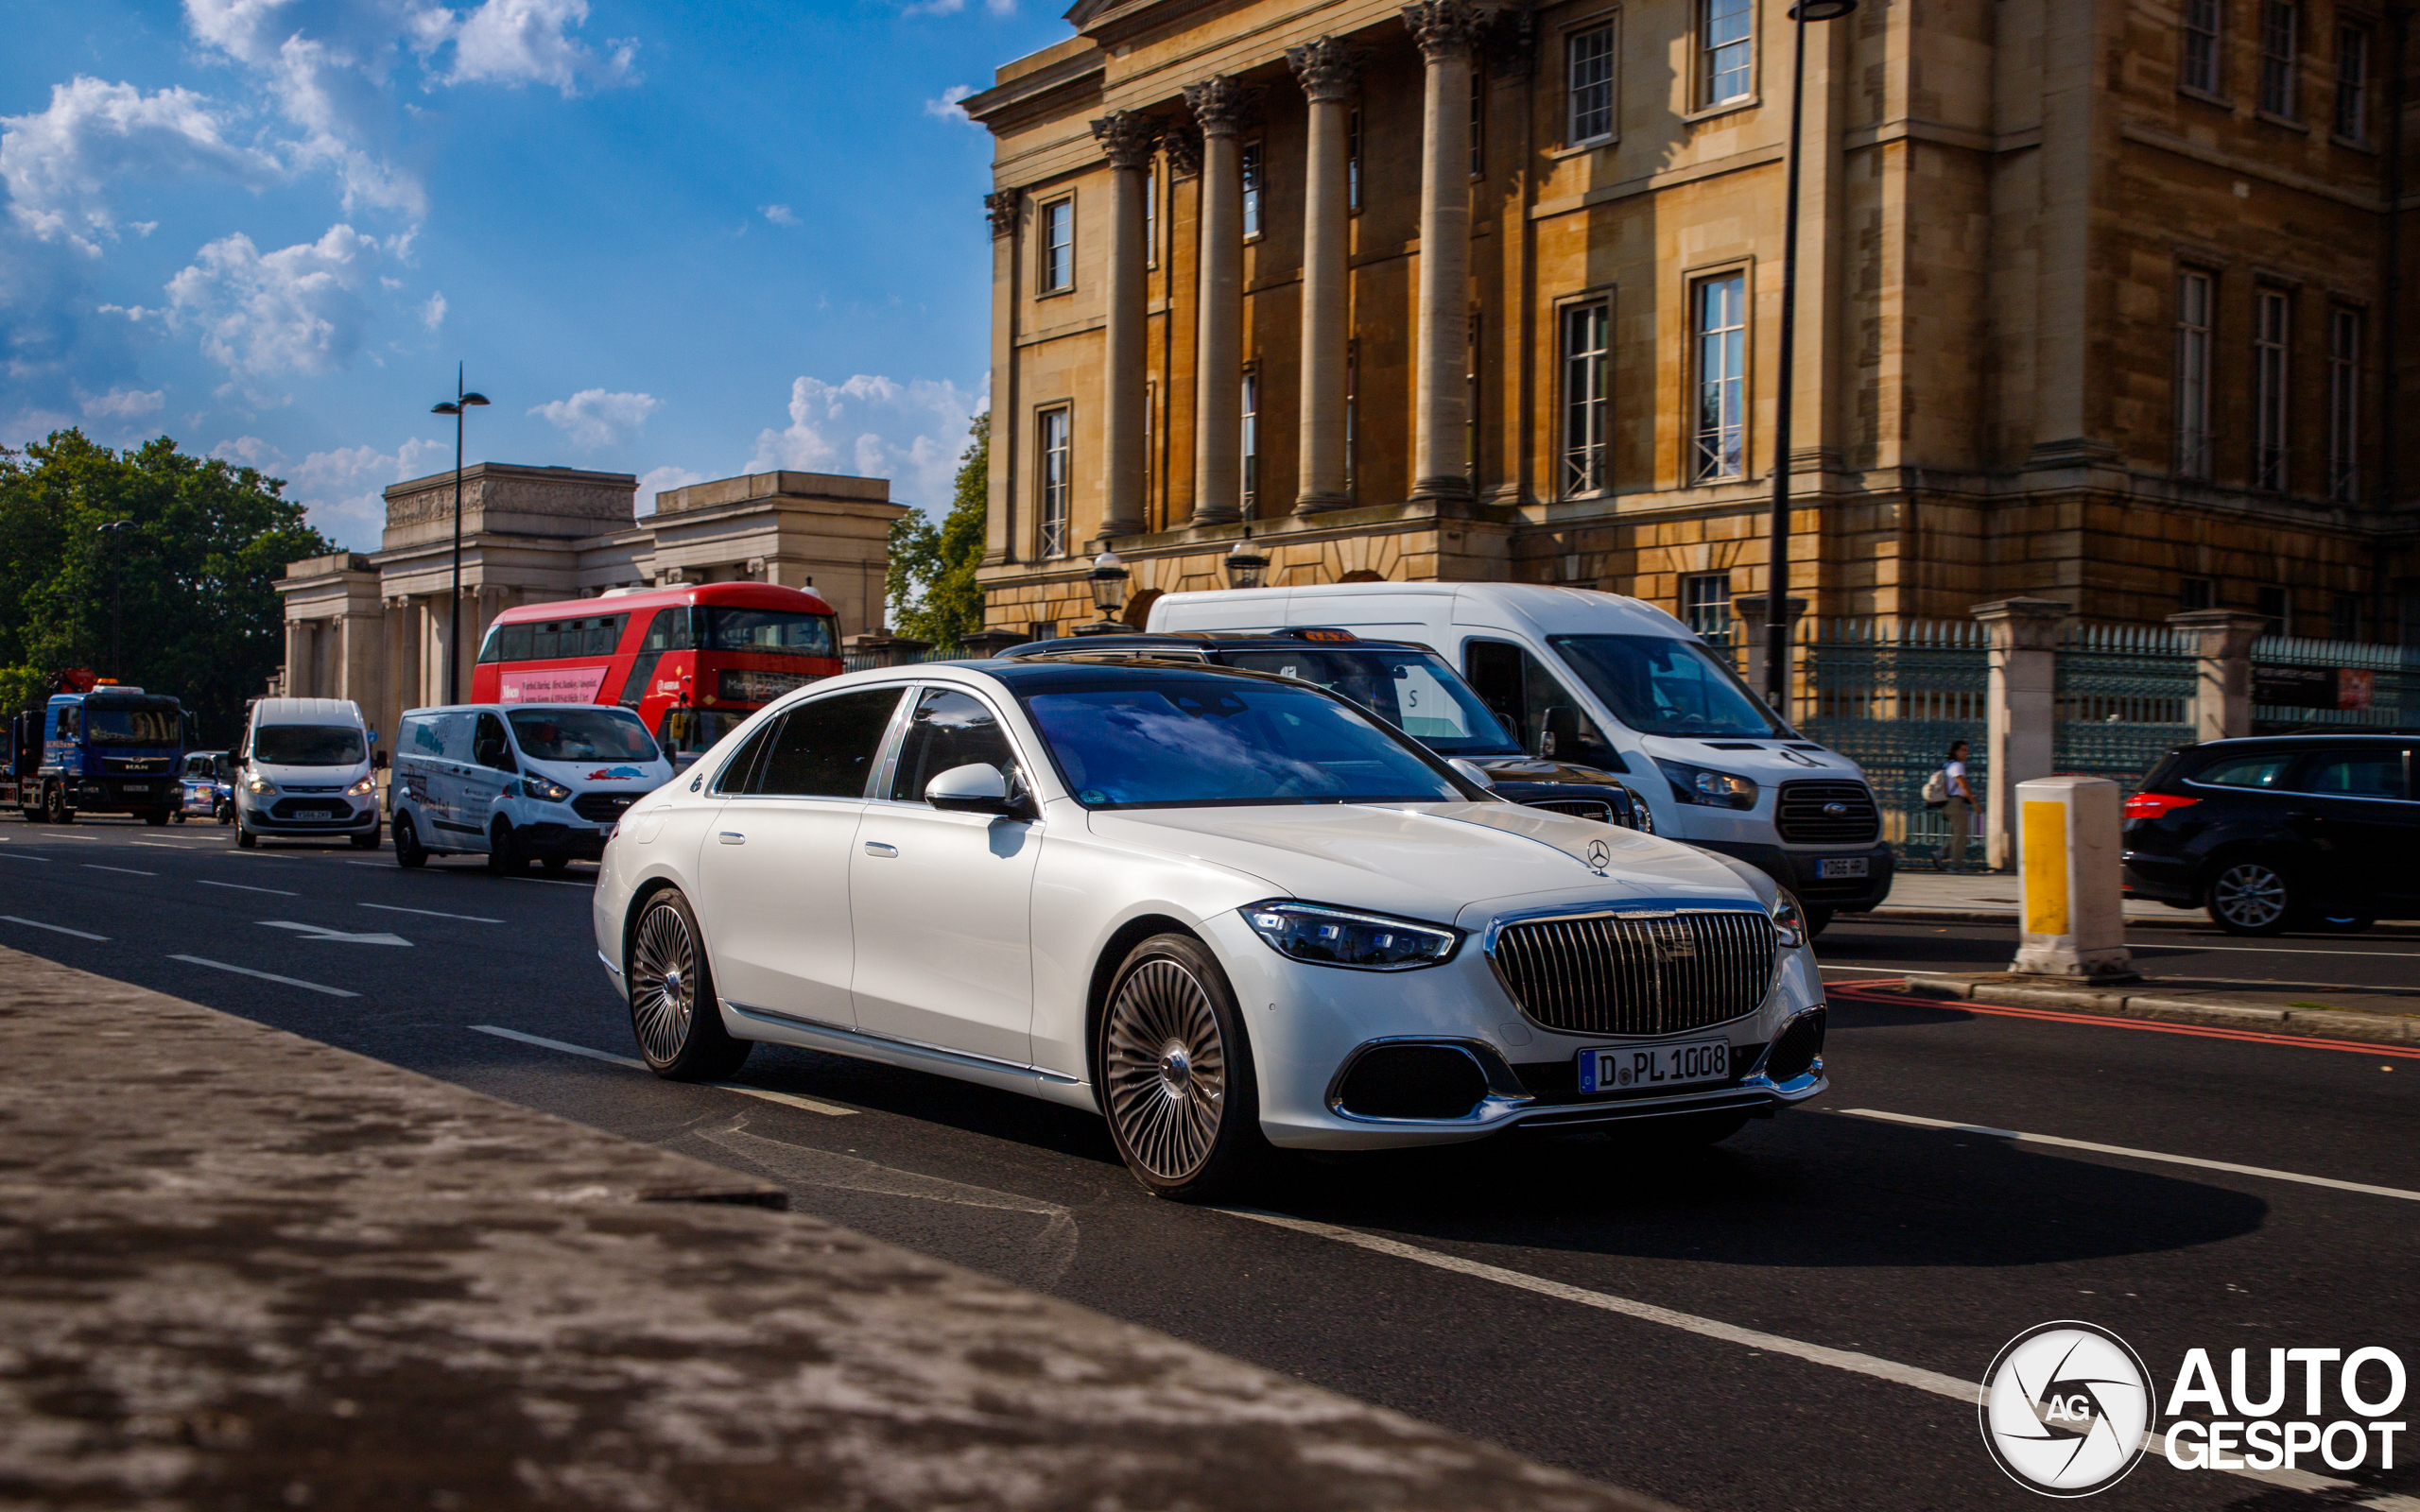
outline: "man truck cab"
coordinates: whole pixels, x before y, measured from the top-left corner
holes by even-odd
[[[149,825],[166,825],[178,807],[180,768],[188,733],[188,719],[178,699],[103,680],[86,692],[62,692],[20,716],[12,730],[11,769],[32,768],[18,775],[17,798],[26,819],[72,823],[79,813],[121,813],[140,816]]]
[[[582,703],[502,703],[409,710],[402,716],[389,791],[396,860],[404,868],[421,867],[429,856],[459,852],[485,854],[493,872],[523,871],[533,859],[557,873],[575,859],[596,860],[623,811],[674,776],[673,765],[634,712],[622,707]]]
[[[1680,620],[1636,598],[1588,590],[1530,585],[1437,582],[1340,584],[1167,594],[1150,607],[1150,631],[1273,630],[1301,626],[1341,627],[1363,636],[1418,643],[1441,652],[1533,755],[1625,774],[1651,814],[1654,833],[1737,857],[1764,870],[1797,893],[1816,928],[1836,913],[1868,911],[1888,896],[1893,865],[1873,795],[1855,763],[1803,737],[1773,713]]]
[[[258,698],[249,710],[234,787],[236,843],[242,849],[254,849],[260,837],[347,837],[356,849],[375,850],[381,837],[372,751],[376,736],[366,726],[357,704],[349,699]]]

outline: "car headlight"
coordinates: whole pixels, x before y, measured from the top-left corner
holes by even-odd
[[[356,798],[374,795],[376,788],[376,782],[374,773],[364,777],[346,789],[347,796]]]
[[[1665,773],[1677,799],[1685,803],[1748,810],[1755,805],[1758,789],[1755,782],[1739,776],[1658,758],[1655,765]]]
[[[250,791],[257,795],[274,795],[278,790],[274,783],[261,775],[253,774],[246,779],[243,785]]]
[[[562,802],[572,796],[571,790],[566,786],[538,776],[524,777],[520,785],[522,793],[530,798],[548,802]]]
[[[1797,949],[1806,944],[1808,937],[1801,905],[1788,888],[1779,888],[1775,899],[1769,908],[1769,915],[1774,926],[1781,944],[1785,949]]]
[[[1450,957],[1461,939],[1461,932],[1449,928],[1278,899],[1250,905],[1240,911],[1255,932],[1278,953],[1297,961],[1371,971],[1400,971],[1437,965]]]

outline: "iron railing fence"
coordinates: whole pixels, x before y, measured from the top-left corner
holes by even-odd
[[[936,646],[920,652],[885,654],[882,658],[873,653],[844,650],[842,656],[844,671],[851,672],[890,665],[917,664],[967,659],[972,654],[961,648]]]
[[[2194,740],[2193,709],[2198,673],[2192,638],[2165,626],[2085,624],[2065,627],[2055,652],[2053,771],[2109,778],[2131,794],[2154,764],[2170,749]]]
[[[1844,618],[1802,622],[1796,648],[1794,724],[1810,738],[1859,764],[1881,810],[1883,836],[1902,863],[1941,861],[1948,835],[1944,813],[1926,807],[1921,794],[1929,777],[1943,766],[1954,740],[1969,742],[1968,771],[1977,792],[1984,791],[1988,633],[1979,622]]]
[[[2420,648],[2285,637],[2264,637],[2252,649],[2256,730],[2266,733],[2302,728],[2386,729],[2420,726]]]

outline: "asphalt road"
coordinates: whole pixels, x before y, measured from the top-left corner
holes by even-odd
[[[592,954],[583,877],[499,879],[458,860],[404,873],[386,850],[235,849],[216,826],[152,830],[106,818],[60,830],[0,820],[0,942],[259,1020],[527,1105],[782,1181],[799,1208],[1692,1508],[2039,1507],[1986,1456],[1972,1401],[1940,1390],[1939,1377],[1976,1382],[2005,1341],[2039,1322],[2078,1317],[2116,1330],[2145,1358],[2162,1397],[2186,1349],[2256,1349],[2289,1348],[2392,1348],[2420,1375],[2419,1056],[2406,1050],[2259,1044],[2173,1026],[2073,1024],[1943,1006],[1887,1006],[1836,994],[1827,1095],[1709,1150],[1674,1156],[1601,1135],[1501,1142],[1417,1154],[1288,1163],[1248,1213],[1187,1209],[1148,1197],[1121,1169],[1098,1120],[1001,1092],[797,1051],[761,1046],[735,1088],[666,1085],[635,1067],[626,1017]],[[2148,1461],[2096,1507],[2420,1507],[2420,1482],[2401,1456],[2393,1471],[2316,1469],[2340,1485],[2313,1489]],[[1838,979],[1919,965],[1997,967],[2014,947],[2007,929],[1842,921],[1822,942]],[[2411,982],[2420,941],[2363,936],[2286,938],[2291,973],[2345,982]],[[2238,942],[2144,930],[2145,949],[2204,952],[2197,974],[2239,975]],[[1905,1120],[2036,1133],[2138,1152],[2106,1154]]]

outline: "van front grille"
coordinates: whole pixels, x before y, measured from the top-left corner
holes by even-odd
[[[1879,816],[1871,792],[1863,783],[1851,781],[1804,781],[1782,783],[1778,795],[1776,827],[1784,840],[1794,843],[1869,843],[1879,836]]]
[[[1610,912],[1522,921],[1500,928],[1488,954],[1510,995],[1530,1019],[1551,1029],[1578,1035],[1663,1036],[1720,1023],[1756,1010],[1773,980],[1778,944],[1772,922],[1762,911],[1711,910]]]
[[[599,823],[612,823],[635,801],[635,796],[604,792],[592,792],[579,795],[571,805],[575,812],[584,818]]]

